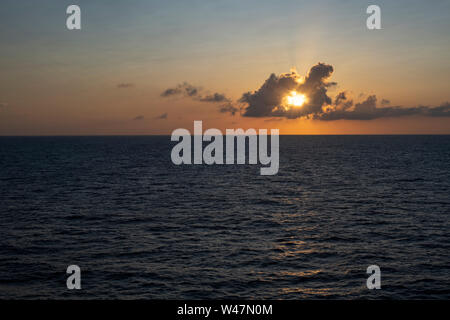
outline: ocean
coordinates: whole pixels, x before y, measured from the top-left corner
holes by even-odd
[[[0,299],[339,299],[450,299],[450,136],[280,136],[280,162],[278,175],[260,176],[260,165],[173,165],[169,154],[174,144],[168,136],[56,137],[0,137]],[[78,265],[81,270],[81,290],[68,290],[66,285],[68,265]],[[375,264],[381,269],[381,289],[368,290],[366,268]]]

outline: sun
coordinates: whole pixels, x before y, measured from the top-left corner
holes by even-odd
[[[286,97],[287,101],[288,104],[297,107],[301,107],[306,101],[306,97],[304,94],[300,94],[295,91],[292,91],[290,95]]]

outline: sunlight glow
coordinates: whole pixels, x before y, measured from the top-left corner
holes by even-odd
[[[286,97],[287,101],[288,104],[293,106],[298,107],[302,106],[306,101],[306,97],[304,94],[300,94],[295,91],[292,91],[290,96],[288,96]]]

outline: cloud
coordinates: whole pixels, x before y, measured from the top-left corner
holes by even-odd
[[[417,107],[404,107],[398,106],[378,108],[376,104],[377,100],[376,96],[374,95],[368,97],[365,101],[356,104],[352,110],[346,110],[330,109],[325,112],[319,113],[314,115],[313,118],[317,120],[331,121],[336,120],[371,120],[379,118],[389,118],[409,116],[417,115],[431,117],[450,117],[450,103],[446,103],[440,106],[436,107],[421,106]]]
[[[186,97],[202,102],[216,103],[220,104],[218,111],[222,113],[239,114],[244,117],[261,117],[273,119],[282,118],[290,119],[303,118],[326,121],[339,120],[370,120],[379,118],[398,117],[417,115],[431,117],[450,117],[450,103],[446,102],[439,106],[423,106],[413,107],[391,106],[391,101],[382,98],[379,108],[376,95],[367,96],[361,93],[357,98],[358,102],[354,102],[348,90],[340,91],[333,99],[329,94],[328,90],[338,84],[330,80],[334,70],[333,66],[328,64],[319,62],[311,68],[304,78],[294,70],[278,75],[272,73],[256,91],[243,93],[236,102],[220,93],[205,93],[201,87],[197,87],[185,82],[174,87],[166,89],[160,96],[164,97],[177,96]],[[289,104],[286,97],[291,95],[293,91],[306,96],[306,101],[302,106],[296,107]]]
[[[134,87],[134,84],[132,83],[119,83],[118,85],[117,83],[117,88],[121,89],[125,89]]]
[[[289,73],[285,73],[280,75],[271,74],[261,87],[257,91],[244,93],[238,102],[246,104],[245,110],[242,116],[253,117],[277,117],[296,118],[306,116],[320,112],[323,105],[331,104],[332,100],[327,96],[327,91],[330,86],[336,85],[336,82],[327,82],[333,71],[333,66],[323,63],[319,63],[312,67],[304,79],[294,70]],[[300,108],[293,108],[288,106],[285,97],[289,95],[293,90],[308,97],[308,101]]]
[[[185,82],[181,84],[180,84],[175,87],[166,89],[161,95],[163,97],[167,97],[179,95],[190,97],[198,97],[198,94],[201,89],[200,87],[196,87],[186,82]]]
[[[144,116],[142,115],[138,115],[140,116],[136,116],[133,120],[139,121],[140,120],[144,120]]]
[[[264,120],[264,122],[278,122],[283,120],[283,118],[271,118]]]
[[[159,119],[159,120],[163,119],[167,119],[168,117],[168,113],[164,113],[156,117],[155,118],[155,119]]]
[[[241,111],[241,109],[235,106],[231,103],[229,103],[224,105],[219,108],[219,112],[224,113],[229,113],[233,115],[233,117],[236,113]]]
[[[211,103],[216,103],[221,104],[219,107],[219,112],[224,113],[229,113],[235,115],[240,109],[233,104],[231,99],[227,98],[224,94],[220,93],[203,93],[204,90],[200,87],[194,86],[186,82],[180,84],[175,87],[167,89],[161,93],[161,97],[167,97],[176,96],[187,97],[197,101]]]
[[[199,101],[206,102],[226,102],[230,101],[225,97],[225,95],[219,93],[215,93],[211,95],[207,95],[203,97],[201,97],[200,96]]]
[[[379,118],[398,117],[417,115],[432,117],[450,117],[450,103],[445,103],[437,107],[423,106],[413,107],[390,106],[390,101],[386,99],[381,100],[382,109],[377,106],[377,97],[373,95],[369,96],[364,100],[354,104],[348,91],[341,91],[332,99],[328,94],[328,89],[338,83],[328,81],[334,70],[332,66],[324,63],[319,63],[312,67],[304,79],[295,71],[279,75],[272,74],[257,91],[244,93],[239,101],[245,105],[243,115],[247,117],[263,117],[306,118],[325,121],[340,120],[370,120]],[[287,105],[285,97],[290,95],[293,90],[308,97],[306,103],[300,107],[294,107]],[[359,98],[364,97],[360,94]]]

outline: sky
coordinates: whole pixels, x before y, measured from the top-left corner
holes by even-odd
[[[33,1],[2,0],[0,10],[0,135],[100,135],[169,134],[177,128],[193,129],[193,120],[203,120],[203,128],[255,128],[280,129],[280,134],[450,134],[450,117],[448,111],[450,96],[450,1],[400,1],[203,0],[155,1],[143,0],[113,1],[99,0],[79,1],[49,0]],[[307,102],[293,112],[281,112],[287,90],[305,94]],[[81,7],[81,30],[67,30],[66,25],[66,9],[72,3]],[[381,30],[368,30],[366,26],[366,9],[371,3],[381,7]],[[347,106],[335,99],[341,92],[345,95]],[[195,95],[186,94],[185,88],[195,88]]]

